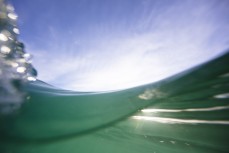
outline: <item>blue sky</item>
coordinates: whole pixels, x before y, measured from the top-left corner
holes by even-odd
[[[11,0],[19,17],[18,22],[20,33],[20,40],[24,42],[26,46],[26,50],[34,55],[34,65],[37,69],[39,74],[38,78],[61,88],[83,91],[113,90],[126,88],[160,80],[206,61],[222,54],[229,46],[229,1],[225,0],[202,0],[198,1],[188,0],[63,0],[37,0],[33,1],[29,0]]]

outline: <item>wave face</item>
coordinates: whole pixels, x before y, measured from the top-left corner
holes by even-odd
[[[47,84],[41,81],[29,82],[24,85],[22,91],[28,93],[21,108],[12,114],[5,115],[1,115],[0,120],[0,152],[27,153],[50,153],[77,152],[86,153],[90,152],[129,153],[185,153],[210,153],[229,152],[229,106],[228,102],[229,94],[229,53],[226,54],[214,60],[159,82],[145,85],[134,88],[112,92],[86,93],[61,90]]]

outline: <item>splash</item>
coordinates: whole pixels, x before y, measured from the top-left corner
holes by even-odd
[[[16,22],[18,16],[14,12],[14,8],[10,5],[5,4],[4,0],[0,0],[0,113],[9,113],[19,108],[22,102],[24,97],[24,93],[19,89],[23,84],[28,81],[35,81],[37,73],[31,64],[31,60],[32,56],[30,54],[26,53],[24,48],[24,44],[20,42],[17,38],[19,33],[19,28],[18,30]]]

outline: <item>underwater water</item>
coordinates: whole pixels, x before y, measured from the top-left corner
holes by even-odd
[[[229,54],[227,53],[222,56],[214,60],[159,82],[124,90],[108,92],[85,92],[83,93],[63,90],[56,88],[41,81],[29,82],[21,89],[26,93],[26,100],[16,112],[6,115],[1,115],[0,120],[0,152],[5,153],[49,153],[76,152],[87,153],[89,152],[140,153],[181,153],[185,152],[192,153],[225,153],[229,151],[229,104],[228,106],[229,90],[228,86],[229,80]]]

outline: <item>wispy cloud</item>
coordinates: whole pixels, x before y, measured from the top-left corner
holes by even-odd
[[[229,36],[229,21],[227,17],[229,14],[228,8],[229,4],[227,1],[213,1],[203,1],[199,2],[189,1],[176,1],[164,3],[160,2],[145,1],[141,4],[132,6],[136,11],[132,14],[125,15],[122,17],[113,15],[107,22],[106,19],[110,17],[108,13],[102,22],[92,23],[84,29],[86,31],[79,35],[76,27],[72,26],[71,29],[65,28],[61,31],[53,25],[47,24],[49,28],[46,34],[51,39],[47,40],[46,48],[31,44],[27,39],[28,49],[34,53],[35,57],[34,63],[39,72],[39,78],[60,87],[68,89],[89,91],[102,90],[110,90],[126,88],[159,80],[196,65],[208,60],[220,54],[228,48]],[[107,6],[102,4],[96,9],[103,9]],[[123,5],[121,9],[126,9]],[[137,15],[135,20],[133,15]],[[129,10],[124,10],[128,13]]]

